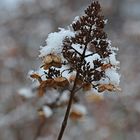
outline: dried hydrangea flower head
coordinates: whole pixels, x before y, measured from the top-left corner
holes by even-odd
[[[106,21],[102,15],[100,14],[101,8],[99,3],[97,2],[93,2],[85,11],[85,15],[80,17],[75,21],[72,24],[73,29],[75,33],[75,37],[68,37],[64,40],[63,55],[70,65],[72,71],[76,71],[80,74],[78,74],[78,78],[81,82],[81,84],[92,85],[92,89],[93,88],[98,92],[102,92],[106,90],[113,91],[116,89],[119,83],[119,75],[116,71],[117,68],[119,63],[120,62],[116,61],[115,54],[116,48],[111,47],[111,44],[109,39],[108,41],[107,35],[104,31],[103,29],[106,23]]]
[[[43,113],[46,117],[50,117],[53,113],[53,109],[59,107],[63,107],[67,106],[67,108],[63,123],[57,140],[61,140],[66,126],[69,115],[73,119],[81,118],[87,113],[85,108],[79,104],[78,94],[75,95],[76,92],[80,92],[87,93],[82,95],[89,95],[90,99],[95,99],[99,100],[102,99],[102,93],[106,91],[116,91],[118,88],[120,80],[120,76],[117,71],[119,67],[119,61],[116,60],[116,54],[117,48],[111,46],[111,41],[107,37],[107,35],[104,30],[104,27],[107,21],[101,14],[101,8],[99,2],[92,2],[90,6],[85,10],[85,14],[80,17],[76,17],[68,29],[64,29],[60,28],[58,32],[50,33],[46,41],[46,46],[41,47],[39,57],[43,58],[41,66],[37,72],[30,73],[30,77],[38,81],[38,97],[44,97],[48,100],[42,105],[42,108],[39,108],[39,113],[42,116],[43,111],[49,110]],[[101,94],[101,98],[97,97]],[[72,110],[70,110],[72,106]]]

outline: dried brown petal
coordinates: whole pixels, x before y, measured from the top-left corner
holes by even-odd
[[[51,65],[58,68],[61,68],[62,64],[60,63],[53,62]]]
[[[57,86],[59,86],[64,87],[69,85],[69,84],[68,80],[64,77],[58,77],[54,78],[54,81]]]
[[[51,55],[48,55],[44,57],[43,62],[44,64],[48,64],[52,63],[53,60]]]
[[[38,93],[39,97],[41,97],[45,94],[46,88],[47,87],[52,88],[50,87],[55,87],[55,84],[53,79],[47,79],[49,80],[42,81],[39,87],[39,92]]]
[[[61,57],[53,54],[48,54],[50,55],[45,56],[43,60],[44,65],[43,66],[44,69],[46,70],[50,68],[52,66],[60,68],[62,66],[61,61]]]
[[[52,60],[56,63],[61,63],[61,57],[56,55],[52,55]]]
[[[100,86],[99,84],[98,91],[101,92],[102,92],[106,90],[110,91],[114,91],[115,89],[114,85],[110,84],[101,84]]]
[[[104,70],[112,67],[112,65],[110,64],[105,64],[101,66],[101,70]]]
[[[48,70],[52,65],[53,64],[44,64],[43,67],[44,70]]]
[[[31,78],[36,79],[40,82],[42,82],[41,76],[38,74],[34,73],[30,75]]]

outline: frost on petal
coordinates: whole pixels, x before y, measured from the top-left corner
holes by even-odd
[[[114,68],[108,68],[110,69],[106,69],[105,74],[109,79],[111,84],[115,85],[119,85],[120,81],[120,76],[116,71]]]
[[[69,37],[74,36],[74,33],[72,31],[63,29],[61,28],[59,32],[50,33],[48,36],[47,41],[46,39],[46,43],[47,45],[45,46],[40,48],[40,53],[39,57],[42,57],[47,55],[48,54],[54,53],[57,54],[61,54],[62,49],[63,41],[65,38],[65,37]]]
[[[51,117],[53,113],[50,107],[46,106],[43,106],[43,111],[46,118],[47,118]]]

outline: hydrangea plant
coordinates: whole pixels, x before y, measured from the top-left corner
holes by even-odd
[[[79,98],[78,94],[88,97],[88,99],[94,98],[98,96],[102,97],[104,92],[109,91],[109,92],[119,90],[120,75],[118,73],[119,63],[116,59],[116,53],[118,49],[111,46],[111,42],[108,38],[104,30],[104,26],[106,25],[107,21],[101,14],[101,5],[97,2],[92,2],[85,11],[84,16],[76,17],[72,23],[67,29],[59,28],[59,32],[50,33],[46,41],[46,45],[40,47],[40,53],[39,57],[43,60],[40,67],[37,71],[30,71],[29,74],[31,78],[35,81],[37,89],[37,94],[38,98],[45,98],[44,104],[38,109],[39,115],[49,117],[53,115],[53,110],[57,108],[63,107],[67,107],[59,134],[57,140],[61,140],[66,127],[69,116],[73,119],[79,119],[83,117],[87,112],[85,106],[81,104]],[[32,97],[30,93],[30,97]]]

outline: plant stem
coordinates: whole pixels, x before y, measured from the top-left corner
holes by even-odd
[[[79,74],[77,72],[76,76],[73,87],[71,91],[70,97],[67,108],[64,119],[62,123],[61,129],[60,130],[59,135],[57,140],[62,140],[63,135],[66,127],[67,126],[67,122],[69,117],[70,111],[72,104],[73,99],[74,97],[76,85]]]
[[[57,140],[62,140],[63,135],[66,128],[68,119],[69,117],[70,111],[72,104],[73,99],[75,94],[77,91],[75,91],[77,83],[77,82],[79,75],[79,71],[78,73],[77,71],[76,76],[73,87],[71,91],[70,97],[67,108],[64,118],[64,120],[63,120],[61,128],[58,136]],[[87,44],[86,44],[82,54],[81,57],[81,63],[79,67],[83,66],[82,65],[82,63],[85,57],[85,53],[87,48]],[[91,26],[90,28],[90,33],[91,31]]]

